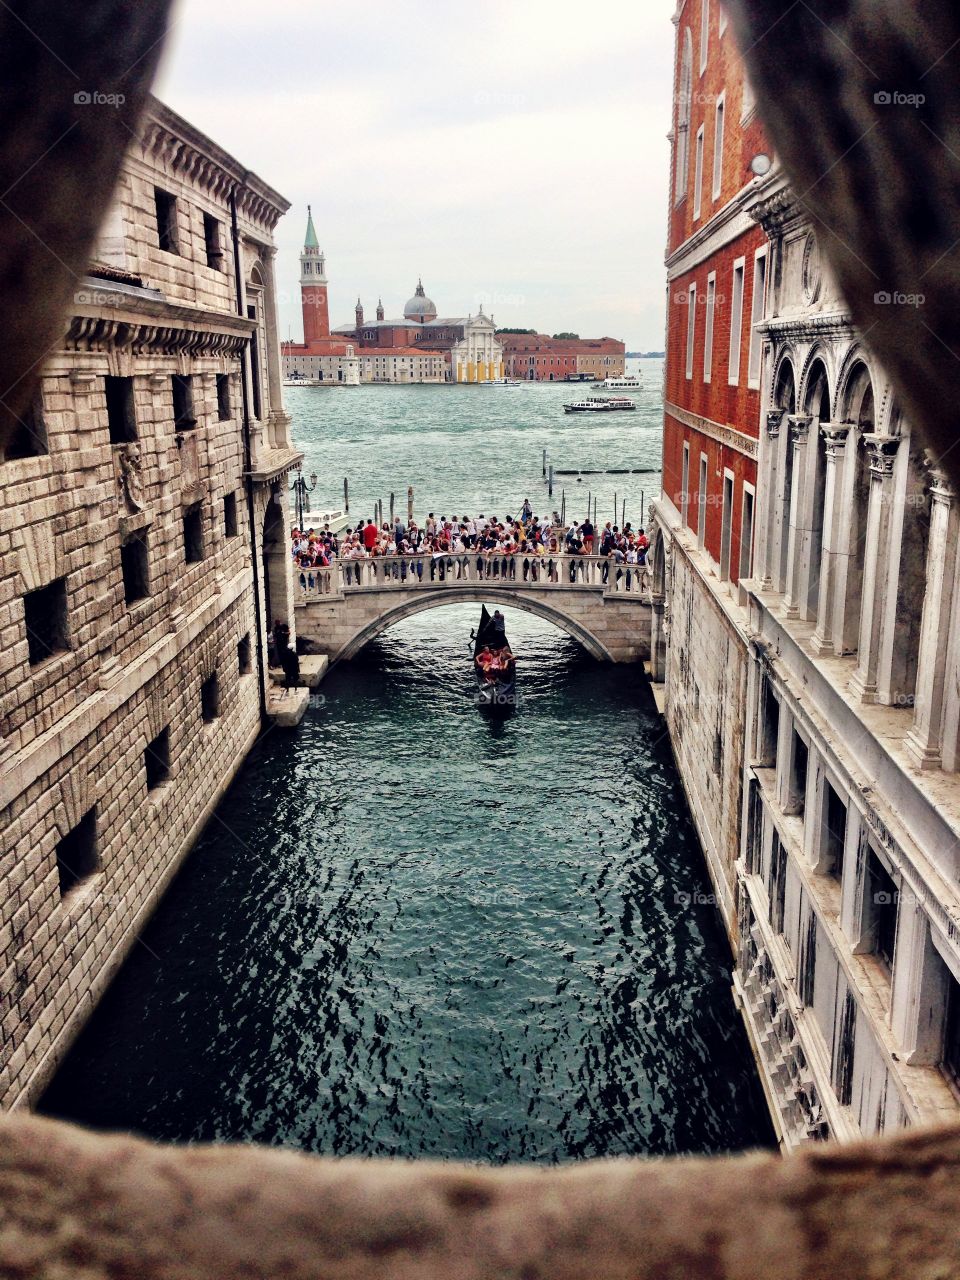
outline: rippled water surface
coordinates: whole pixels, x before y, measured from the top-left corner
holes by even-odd
[[[130,1128],[163,1138],[252,1140],[325,1152],[552,1161],[605,1154],[721,1150],[770,1141],[765,1110],[731,994],[728,957],[671,757],[639,670],[599,666],[550,625],[511,611],[508,631],[521,656],[519,711],[504,724],[488,721],[472,706],[467,638],[477,609],[455,605],[407,619],[326,680],[324,698],[294,734],[270,733],[253,755],[48,1093],[43,1109],[97,1126]]]
[[[251,1140],[324,1152],[553,1161],[608,1154],[722,1150],[770,1142],[766,1111],[730,990],[729,957],[669,749],[640,670],[596,665],[576,644],[545,623],[511,610],[508,631],[519,656],[520,710],[505,723],[490,722],[473,706],[468,638],[479,609],[449,605],[408,619],[330,675],[298,731],[269,733],[250,759],[47,1094],[43,1109],[97,1126],[138,1130],[161,1138]],[[342,475],[349,475],[355,513],[414,484],[418,513],[515,509],[526,495],[543,511],[542,448],[562,467],[660,467],[661,363],[646,360],[640,411],[587,423],[561,411],[579,387],[294,389],[288,395],[295,435],[321,479],[313,500],[337,502]],[[660,481],[651,474],[567,480],[569,506],[599,492],[602,520],[616,493],[634,521]]]

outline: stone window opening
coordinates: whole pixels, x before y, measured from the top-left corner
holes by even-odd
[[[253,668],[252,659],[252,646],[250,633],[248,633],[239,639],[237,646],[238,673],[241,677],[250,674]]]
[[[791,753],[784,806],[784,812],[794,816],[802,817],[805,809],[808,766],[808,747],[806,742],[794,727],[792,731]]]
[[[220,695],[218,675],[215,670],[202,682],[200,693],[202,719],[205,724],[212,724],[220,715]]]
[[[960,985],[952,974],[948,974],[947,983],[946,1011],[941,1059],[941,1068],[956,1095],[960,1096]]]
[[[753,565],[754,515],[755,492],[751,485],[744,483],[742,491],[742,503],[739,554],[737,576],[739,581],[746,581],[752,577]]]
[[[847,806],[843,799],[827,778],[824,778],[824,788],[819,870],[842,882],[847,823]]]
[[[149,596],[149,553],[145,535],[138,533],[130,536],[121,543],[120,553],[125,603],[129,606]]]
[[[707,454],[700,453],[698,499],[697,528],[697,540],[699,549],[703,549],[705,545],[706,535],[708,464]]]
[[[221,240],[221,221],[212,214],[204,212],[203,217],[204,241],[207,267],[219,271],[223,270],[224,253]]]
[[[155,205],[159,247],[161,251],[179,255],[180,251],[177,211],[177,199],[174,195],[159,188],[155,188]]]
[[[5,432],[6,444],[0,453],[0,462],[9,462],[49,454],[49,449],[44,420],[41,396],[38,394],[32,403],[19,415],[15,415],[4,405],[0,403],[0,415],[7,417],[9,430]]]
[[[232,538],[238,536],[237,499],[235,493],[229,493],[224,496],[223,503],[224,525],[224,538]]]
[[[760,694],[760,710],[761,714],[758,739],[758,766],[764,768],[776,768],[778,744],[780,728],[780,704],[769,678],[763,675]]]
[[[724,583],[730,580],[731,568],[734,491],[734,474],[725,468],[723,479],[721,518],[721,539],[720,578]]]
[[[29,660],[31,666],[36,666],[59,653],[69,650],[68,612],[66,578],[60,578],[23,596]]]
[[[168,781],[170,776],[170,743],[169,726],[167,726],[145,747],[143,755],[147,787],[148,792],[155,791]]]
[[[173,413],[175,428],[180,431],[193,429],[197,424],[194,408],[192,377],[188,375],[174,374],[171,378]]]
[[[866,890],[864,897],[865,921],[864,935],[869,949],[881,963],[888,975],[892,975],[894,960],[899,907],[899,893],[896,881],[872,848],[868,851]]]
[[[198,563],[204,559],[204,547],[202,506],[199,502],[187,508],[184,512],[182,521],[183,525],[184,555],[186,564]]]
[[[216,374],[216,382],[218,417],[218,421],[229,421],[232,417],[231,379],[229,374]]]
[[[94,875],[99,868],[99,856],[97,831],[96,808],[94,805],[80,820],[56,845],[56,861],[61,901],[66,902],[72,894]]]
[[[135,410],[134,391],[134,381],[132,377],[105,376],[104,384],[110,444],[123,444],[135,442],[138,437]]]

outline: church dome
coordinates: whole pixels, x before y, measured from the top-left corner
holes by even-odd
[[[418,284],[414,296],[408,300],[404,308],[404,318],[410,320],[418,320],[423,319],[428,320],[435,319],[437,315],[437,308],[433,301],[426,296],[423,288],[422,281],[418,280]]]

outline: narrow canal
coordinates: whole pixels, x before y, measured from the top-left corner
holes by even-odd
[[[166,1140],[253,1140],[325,1153],[551,1161],[619,1154],[720,1151],[771,1142],[766,1111],[730,991],[729,957],[664,734],[639,670],[598,666],[572,641],[545,623],[511,611],[508,630],[520,658],[520,709],[508,722],[491,724],[472,706],[467,640],[477,609],[457,605],[420,614],[387,632],[356,661],[333,672],[298,732],[268,734],[248,763],[45,1097],[42,1110],[98,1127],[131,1129]]]
[[[551,626],[512,612],[508,629],[520,657],[521,708],[506,724],[490,724],[472,706],[467,640],[478,610],[461,606],[431,610],[396,627],[329,678],[297,733],[271,733],[256,750],[49,1091],[43,1109],[96,1126],[132,1129],[161,1138],[253,1140],[324,1152],[550,1161],[610,1154],[734,1149],[771,1141],[766,1112],[730,992],[729,957],[666,740],[639,670],[600,667]],[[561,409],[578,389],[545,384],[510,388],[374,387],[290,390],[295,436],[320,479],[313,505],[337,505],[342,476],[350,476],[355,514],[415,484],[417,511],[515,512],[525,496],[546,509],[540,457],[592,474],[564,480],[570,510],[585,511],[587,491],[600,496],[600,520],[611,518],[614,494],[636,524],[659,479],[662,362],[644,361],[639,411],[587,426]]]

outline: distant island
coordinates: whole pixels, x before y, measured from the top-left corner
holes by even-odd
[[[665,351],[649,351],[645,352],[631,351],[625,353],[626,358],[665,358]]]

